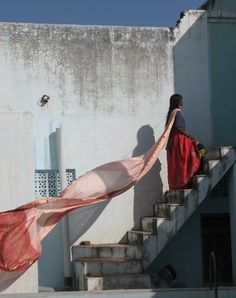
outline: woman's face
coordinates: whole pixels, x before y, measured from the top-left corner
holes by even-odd
[[[182,108],[183,106],[183,99],[181,99],[179,104],[179,108]]]

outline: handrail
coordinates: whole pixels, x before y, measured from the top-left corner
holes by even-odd
[[[212,290],[213,288],[213,284],[214,282],[214,290],[215,298],[218,298],[218,288],[217,277],[218,279],[217,272],[216,257],[214,252],[213,251],[210,253],[209,270],[209,276],[210,290]]]

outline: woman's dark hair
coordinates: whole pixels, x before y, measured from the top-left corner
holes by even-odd
[[[166,123],[165,125],[167,125],[171,112],[176,108],[179,108],[179,106],[182,100],[183,100],[181,95],[179,94],[174,94],[170,97],[170,101],[169,110],[167,114]]]

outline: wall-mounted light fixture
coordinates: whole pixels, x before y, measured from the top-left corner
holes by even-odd
[[[39,104],[41,105],[39,106],[43,106],[48,103],[48,102],[50,98],[48,95],[43,95],[40,100]]]

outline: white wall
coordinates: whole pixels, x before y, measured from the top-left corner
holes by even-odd
[[[183,45],[194,43],[193,48],[200,46],[199,53],[207,60],[207,48],[205,34],[199,41],[195,41],[195,36],[187,33],[203,13],[194,12],[186,16],[184,29],[175,29],[174,33],[167,28],[150,28],[60,25],[16,24],[4,23],[0,24],[0,71],[2,79],[0,89],[0,111],[30,111],[33,115],[35,162],[35,169],[54,169],[58,167],[56,158],[55,135],[56,128],[62,126],[64,133],[64,143],[66,155],[66,167],[75,168],[78,176],[95,167],[106,162],[144,153],[153,143],[163,129],[168,108],[170,95],[179,90],[185,96],[191,93],[189,105],[195,110],[195,93],[191,91],[199,89],[199,82],[204,82],[203,94],[206,105],[202,124],[196,126],[200,109],[197,103],[198,113],[193,117],[191,108],[186,111],[186,117],[194,120],[190,126],[199,138],[205,141],[210,133],[202,129],[209,124],[207,116],[209,112],[208,91],[208,81],[205,73],[206,81],[202,79],[202,70],[207,70],[193,54],[191,62],[194,68],[198,69],[190,83],[184,85],[185,77],[176,81],[176,76],[185,71],[179,63],[189,51]],[[142,216],[152,215],[152,205],[159,201],[161,194],[167,189],[165,149],[153,168],[133,189],[109,202],[74,212],[71,216],[71,243],[77,243],[83,240],[89,240],[94,243],[99,242],[116,242],[124,239],[126,231],[139,226],[139,221]],[[49,241],[47,248],[49,255],[44,248],[44,264],[50,267],[51,256],[51,252],[60,259],[61,249],[57,249],[58,242]],[[61,283],[61,273],[52,263],[51,267],[56,269],[51,275],[57,285]],[[42,107],[38,104],[44,93],[50,96],[49,103]],[[198,38],[205,25],[203,16],[197,28]],[[43,276],[44,266],[41,266],[41,276]],[[183,43],[183,36],[189,37]]]
[[[1,158],[0,185],[0,192],[1,202],[0,211],[4,211],[15,208],[33,200],[34,196],[34,159],[33,140],[32,117],[31,113],[1,113],[0,114],[1,140],[0,153]],[[34,264],[29,270],[17,272],[7,272],[0,270],[0,292],[5,293],[13,293],[36,292],[38,291],[38,279],[37,264]]]
[[[1,39],[0,62],[4,80],[0,92],[0,108],[6,110],[31,110],[34,115],[34,125],[36,140],[36,168],[50,167],[50,159],[48,145],[48,136],[61,122],[63,116],[67,118],[74,116],[105,118],[109,116],[115,117],[143,117],[143,124],[148,123],[150,118],[156,119],[157,134],[162,128],[167,108],[169,96],[173,91],[172,55],[169,43],[169,29],[144,28],[85,26],[6,24],[0,24]],[[37,104],[43,94],[48,94],[52,99],[43,109]],[[131,152],[134,148],[128,148]]]
[[[31,111],[33,115],[35,162],[36,169],[57,168],[56,151],[54,139],[56,127],[68,127],[64,145],[67,151],[68,168],[76,168],[77,176],[102,163],[131,156],[135,154],[142,154],[155,140],[163,129],[168,106],[168,98],[173,92],[173,79],[172,50],[169,38],[169,28],[143,28],[57,25],[5,24],[0,24],[0,71],[2,75],[2,83],[0,89],[0,111]],[[160,160],[152,172],[134,189],[112,201],[106,207],[101,205],[83,210],[80,215],[73,213],[71,224],[73,229],[71,242],[82,239],[88,239],[92,242],[120,241],[128,230],[139,224],[139,217],[152,213],[152,204],[158,201],[162,192],[167,188],[165,152],[163,152]],[[59,242],[48,241],[51,245],[47,245],[48,255],[44,248],[43,259],[46,268],[51,263],[51,250],[60,260],[61,250],[57,246]],[[47,285],[58,287],[62,279],[60,271],[56,267],[53,274],[51,271],[53,283]],[[39,104],[39,100],[45,93],[51,97],[49,103],[42,108]],[[44,276],[43,265],[39,275]],[[162,171],[160,176],[160,162]]]
[[[76,118],[74,122],[70,124],[65,145],[67,149],[68,156],[73,156],[68,167],[77,168],[77,176],[102,163],[116,159],[131,156],[137,144],[136,134],[143,126],[150,125],[148,136],[142,130],[137,152],[141,154],[140,150],[144,150],[145,144],[140,144],[145,138],[149,138],[150,145],[153,141],[153,132],[157,138],[163,128],[168,106],[169,95],[173,93],[172,53],[169,40],[169,30],[158,28],[146,28],[82,26],[15,24],[0,24],[1,39],[0,60],[1,71],[4,75],[4,81],[0,90],[0,110],[30,110],[34,116],[35,158],[36,169],[51,168],[54,157],[49,155],[53,151],[49,142],[49,136],[54,133],[56,128],[69,119]],[[118,241],[122,233],[133,227],[133,196],[131,192],[129,206],[125,215],[128,219],[120,224],[121,232],[117,234],[116,229],[110,233],[113,238],[109,241]],[[151,194],[150,205],[157,200],[160,193],[167,187],[165,171],[162,177],[158,176],[158,194]],[[47,105],[40,107],[38,102],[43,94],[49,95],[51,99]],[[166,169],[164,152],[161,162],[162,168]],[[122,211],[124,202],[117,200],[114,204],[119,204]],[[111,223],[107,214],[104,218],[104,223]],[[122,218],[122,213],[118,212],[117,216]],[[105,241],[106,233],[100,240]],[[89,238],[94,241],[95,234]],[[114,209],[109,206],[110,212]],[[143,194],[141,200],[145,200]]]
[[[174,67],[175,92],[183,95],[184,103],[184,108],[183,110],[187,124],[187,130],[208,148],[212,146],[212,125],[211,106],[210,99],[211,95],[210,74],[208,43],[209,43],[207,17],[207,12],[203,11],[187,11],[184,16],[180,21],[179,27],[174,30],[173,34],[175,38],[173,47]]]

